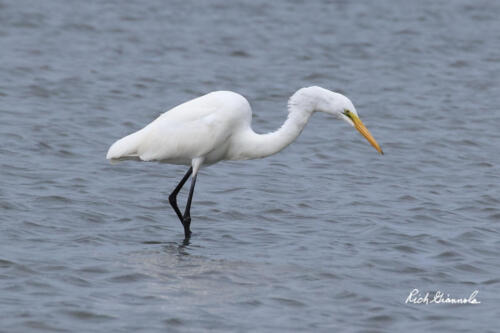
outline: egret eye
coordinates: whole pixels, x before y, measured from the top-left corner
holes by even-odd
[[[349,118],[352,119],[351,112],[352,111],[350,111],[346,109],[347,110],[344,110],[343,114]]]

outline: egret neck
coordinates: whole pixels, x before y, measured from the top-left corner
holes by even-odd
[[[295,93],[288,101],[288,116],[286,120],[280,128],[273,132],[262,134],[255,133],[250,127],[246,131],[240,134],[237,141],[238,150],[235,154],[235,160],[242,160],[263,158],[278,153],[292,143],[300,134],[305,127],[309,119],[316,110],[317,104],[314,97],[315,94],[311,94],[311,91],[304,91],[311,88],[303,88]]]

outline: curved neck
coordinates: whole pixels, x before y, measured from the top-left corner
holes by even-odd
[[[288,105],[289,113],[287,118],[283,125],[277,130],[273,132],[265,134],[257,134],[250,128],[240,139],[238,145],[238,152],[234,155],[235,159],[252,159],[261,158],[278,153],[294,141],[301,133],[314,111],[316,105],[309,100],[305,100],[296,93],[290,99]]]

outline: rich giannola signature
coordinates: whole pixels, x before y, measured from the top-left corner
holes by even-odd
[[[475,290],[467,297],[458,298],[450,296],[450,294],[446,294],[438,290],[435,292],[427,292],[424,294],[415,288],[409,294],[405,301],[406,304],[444,304],[480,304],[481,302],[476,299],[479,291]]]

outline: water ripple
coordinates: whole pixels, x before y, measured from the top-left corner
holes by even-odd
[[[500,7],[496,2],[353,2],[337,1],[297,2],[160,2],[68,2],[51,0],[26,4],[22,1],[0,2],[0,68],[2,72],[0,118],[0,299],[2,330],[9,332],[51,331],[243,331],[365,332],[406,331],[494,331],[498,315],[498,243],[500,212],[498,133],[500,95],[496,93],[500,61],[497,23]],[[299,86],[322,85],[350,96],[363,120],[387,153],[381,158],[349,125],[316,113],[297,141],[279,154],[262,160],[224,163],[200,171],[192,208],[193,239],[184,243],[181,225],[167,198],[187,168],[164,164],[124,162],[112,166],[104,158],[108,146],[116,139],[140,128],[169,108],[211,90],[232,89],[248,97],[254,110],[254,129],[260,133],[277,129],[287,116],[286,100]],[[465,296],[478,289],[479,307],[409,305],[403,302],[413,288],[445,292],[456,297]],[[178,200],[185,204],[187,188]]]

